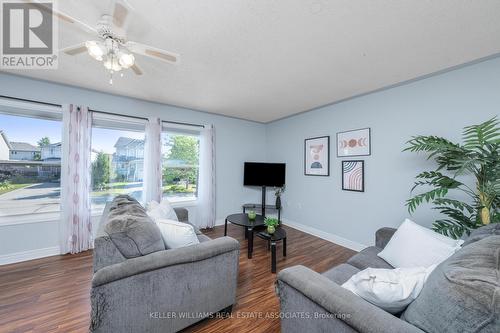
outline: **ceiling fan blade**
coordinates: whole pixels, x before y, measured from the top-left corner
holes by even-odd
[[[132,69],[136,75],[142,75],[143,73],[142,71],[137,64],[135,64],[131,66],[130,69]]]
[[[62,49],[61,51],[69,55],[73,56],[78,54],[83,53],[87,51],[87,47],[86,47],[85,43],[78,43],[80,44],[70,46]]]
[[[126,20],[128,16],[129,12],[128,8],[125,5],[118,1],[115,1],[114,5],[113,18],[113,24],[118,27],[120,28],[124,27]]]
[[[89,25],[71,16],[53,8],[48,7],[46,4],[38,2],[40,0],[22,0],[25,2],[31,4],[35,8],[39,10],[44,12],[48,12],[59,19],[68,23],[73,24],[81,30],[88,33],[97,33],[96,29]]]
[[[125,45],[131,52],[143,55],[152,58],[175,64],[179,62],[179,55],[174,53],[156,48],[146,45],[140,43],[128,41]]]

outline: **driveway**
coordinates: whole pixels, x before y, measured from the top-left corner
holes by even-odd
[[[38,184],[33,184],[26,187],[8,192],[0,195],[0,216],[23,214],[28,214],[50,212],[59,211],[60,197],[60,185],[57,183],[40,183]]]

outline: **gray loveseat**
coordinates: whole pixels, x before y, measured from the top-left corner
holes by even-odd
[[[411,303],[403,313],[397,316],[391,314],[366,301],[340,286],[353,275],[367,267],[380,268],[393,268],[377,255],[387,244],[396,230],[391,228],[382,228],[376,232],[376,244],[361,251],[346,262],[320,274],[302,266],[295,266],[280,271],[277,278],[277,291],[280,298],[281,312],[281,328],[283,333],[322,332],[360,332],[381,333],[426,332],[439,333],[452,332],[463,333],[468,332],[487,333],[500,332],[500,224],[493,224],[475,230],[466,240],[461,249],[437,267],[430,275],[422,291],[415,301]]]
[[[201,244],[175,249],[167,249],[161,237],[159,229],[147,215],[143,207],[133,198],[126,196],[119,196],[105,208],[95,240],[91,302],[92,309],[90,331],[95,332],[176,332],[197,322],[213,313],[221,311],[230,311],[236,299],[239,253],[239,242],[229,237],[223,237],[212,240],[195,229]],[[180,221],[188,223],[188,213],[186,209],[176,208],[176,213]]]

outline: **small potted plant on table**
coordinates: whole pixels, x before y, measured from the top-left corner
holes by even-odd
[[[248,215],[248,219],[251,221],[254,221],[256,218],[256,212],[255,210],[251,210],[246,214]]]
[[[279,220],[276,218],[270,217],[266,217],[264,221],[264,223],[267,227],[267,233],[273,235],[276,230],[276,228],[279,224]]]

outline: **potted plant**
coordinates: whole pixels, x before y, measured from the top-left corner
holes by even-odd
[[[256,219],[256,212],[255,210],[251,210],[246,214],[248,215],[248,219],[252,221]]]
[[[270,217],[266,217],[264,221],[264,223],[267,227],[267,232],[270,234],[274,234],[275,231],[277,226],[279,225],[279,220],[276,218]]]
[[[283,187],[276,187],[274,188],[276,199],[275,206],[277,210],[281,209],[281,196],[282,194],[285,190],[285,186],[281,186]]]
[[[416,176],[416,181],[412,190],[418,187],[426,187],[428,190],[409,199],[406,204],[410,213],[414,212],[418,206],[424,202],[433,204],[435,209],[447,217],[434,221],[433,230],[456,239],[465,234],[469,235],[472,230],[487,224],[500,222],[500,133],[499,122],[496,117],[478,125],[468,126],[464,128],[462,136],[463,140],[462,144],[452,142],[444,138],[435,136],[416,136],[407,142],[408,146],[404,151],[419,152],[424,152],[428,154],[428,159],[433,159],[437,164],[437,169],[430,171],[425,171]],[[463,182],[457,178],[464,176],[472,176],[474,180],[474,185],[470,186],[468,181]],[[449,197],[454,192],[463,192],[460,197]],[[466,202],[459,199],[465,196],[469,198]]]

